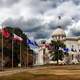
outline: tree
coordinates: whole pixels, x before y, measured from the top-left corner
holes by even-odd
[[[12,54],[11,53],[12,53],[12,39],[13,39],[13,33],[15,33],[17,35],[23,38],[23,40],[21,44],[21,51],[22,51],[22,60],[24,60],[23,57],[25,54],[27,54],[27,50],[28,50],[28,54],[31,55],[33,54],[33,51],[32,52],[30,52],[31,50],[28,44],[26,43],[26,41],[28,37],[27,37],[27,35],[25,35],[25,33],[23,33],[23,31],[20,28],[13,28],[8,26],[3,29],[7,29],[7,30],[10,34],[9,38],[6,38],[5,37],[3,38],[3,42],[4,42],[3,48],[5,49],[3,51],[4,51],[4,58],[5,56],[8,56],[10,60],[10,62],[11,62],[12,59]],[[14,60],[14,66],[17,66],[18,63],[19,63],[19,59],[21,59],[19,58],[19,54],[20,54],[20,42],[19,41],[15,41],[13,42],[13,49],[14,49],[13,54],[14,56],[13,56],[13,60]],[[1,52],[1,48],[2,48],[2,34],[0,33],[0,53],[3,53]],[[25,64],[24,61],[22,61],[24,65]],[[8,63],[11,64],[11,63]],[[33,63],[33,62],[32,63]],[[28,64],[28,63],[27,63]],[[9,66],[10,66],[10,65]]]
[[[63,60],[62,59],[64,55],[63,56],[63,51],[58,49],[61,48],[65,48],[66,47],[64,43],[60,41],[51,41],[50,45],[51,45],[52,48],[51,53],[52,58],[53,56],[52,60],[57,61],[57,64],[59,64],[59,60]]]

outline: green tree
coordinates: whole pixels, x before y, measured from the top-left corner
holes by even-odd
[[[27,34],[26,36],[25,33],[19,28],[18,27],[16,28],[10,27],[8,26],[3,29],[7,29],[7,30],[10,34],[9,38],[5,38],[4,36],[3,40],[4,44],[3,46],[4,50],[4,55],[8,56],[10,59],[11,62],[12,54],[11,55],[12,51],[12,45],[13,33],[14,33],[19,36],[23,38],[23,40],[21,44],[22,58],[22,60],[24,60],[23,57],[26,53],[27,55],[27,50],[28,50],[28,54],[32,55],[33,54],[33,50],[32,52],[30,52],[31,50],[29,46],[28,45],[27,43],[26,45],[26,41],[28,37],[27,38]],[[16,67],[19,62],[20,46],[20,42],[19,41],[15,41],[14,40],[13,45],[14,53],[13,51],[14,57],[13,56],[14,59],[14,63]],[[2,35],[0,32],[0,51],[1,53],[2,43]],[[21,61],[23,62],[22,65],[23,63],[24,65],[24,61]],[[28,63],[27,62],[27,64],[28,64]]]
[[[66,47],[64,43],[60,41],[54,41],[52,40],[50,44],[51,46],[52,47],[53,47],[51,51],[51,56],[53,56],[52,60],[57,61],[57,64],[59,64],[59,60],[63,60],[62,59],[64,55],[63,56],[63,51],[58,49],[61,48],[65,48]]]

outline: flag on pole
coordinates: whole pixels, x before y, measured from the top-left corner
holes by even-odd
[[[22,42],[24,40],[22,38],[14,33],[13,36],[13,40],[20,41]]]
[[[36,48],[39,47],[36,41],[28,39],[27,39],[26,43],[32,48]]]
[[[36,41],[28,39],[26,40],[26,44],[30,46],[30,48],[34,49],[34,52],[36,48],[39,47]],[[27,49],[27,68],[28,66],[28,47]],[[34,64],[34,54],[33,56],[33,66]]]
[[[7,29],[1,29],[0,31],[3,35],[3,37],[8,38],[9,38],[10,34]]]
[[[68,52],[70,50],[68,48],[64,48],[63,51],[64,52]]]
[[[37,47],[39,47],[39,46],[36,41],[34,41],[34,45]]]
[[[27,44],[34,45],[34,43],[29,39],[27,39]]]
[[[49,48],[50,45],[47,43],[45,45],[46,48]]]

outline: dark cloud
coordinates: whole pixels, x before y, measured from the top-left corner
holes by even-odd
[[[72,35],[76,36],[80,36],[80,32],[72,32]]]
[[[44,39],[49,37],[49,33],[44,31],[38,31],[40,32],[36,32],[34,36],[35,39]]]
[[[25,32],[29,33],[33,33],[32,36],[36,39],[46,38],[50,37],[50,33],[52,29],[52,32],[55,28],[56,30],[56,27],[60,26],[64,29],[68,28],[67,27],[70,23],[71,22],[67,19],[65,19],[63,24],[59,25],[58,22],[59,21],[51,21],[50,23],[44,24],[43,25],[43,20],[42,20],[35,18],[30,19],[26,21],[22,18],[16,19],[10,19],[12,18],[5,20],[3,23],[4,26],[19,27],[20,28]],[[61,21],[63,22],[62,19]]]
[[[47,32],[46,31],[45,25],[44,27],[41,23],[41,20],[35,19],[31,19],[27,21],[21,20],[21,18],[17,20],[9,19],[5,20],[3,23],[4,26],[17,27],[21,28],[24,32],[32,33],[34,34],[32,34],[35,39],[45,38],[49,37],[49,33]]]
[[[35,0],[31,2],[30,6],[33,8],[34,12],[39,13],[45,13],[45,11],[56,8],[60,3],[62,1],[56,0]],[[37,7],[36,8],[36,6],[37,6]]]
[[[71,29],[71,34],[74,36],[80,36],[80,31],[76,31],[75,29]]]
[[[21,0],[7,0],[3,3],[8,6],[9,4],[10,6],[19,2]]]
[[[80,4],[80,0],[71,0],[77,5],[79,5]]]
[[[56,23],[52,21],[48,24],[48,28],[51,29],[57,29],[55,28],[59,25],[54,24]]]
[[[27,21],[23,20],[22,18],[16,19],[10,19],[12,18],[5,20],[3,23],[4,26],[19,27],[23,30],[28,32],[35,31],[39,29],[39,31],[41,26],[39,25],[41,25],[41,21],[37,19],[30,19]]]
[[[41,22],[43,22],[41,20],[37,19],[31,19],[27,21],[26,24],[26,30],[24,31],[29,32],[33,32],[31,31],[35,32],[41,30],[42,28],[43,27]]]
[[[0,7],[9,7],[19,2],[21,0],[0,0]]]
[[[80,36],[80,21],[76,22],[75,21],[71,27],[72,27],[70,30],[71,35],[76,36]]]
[[[47,24],[49,29],[52,29],[50,30],[55,29],[57,28],[55,27],[61,26],[64,30],[68,28],[68,25],[70,25],[72,21],[72,20],[73,19],[69,18],[65,17],[67,18],[63,18],[60,20],[49,21],[51,22]]]

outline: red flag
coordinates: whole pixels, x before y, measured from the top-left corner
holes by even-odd
[[[13,34],[13,39],[19,41],[23,41],[23,39],[19,36],[15,34]]]
[[[49,46],[48,42],[47,44],[46,42],[45,47],[48,48]]]
[[[41,44],[40,47],[43,48],[48,48],[49,44],[45,43],[47,44]]]
[[[6,29],[1,29],[0,31],[3,35],[5,38],[9,38],[10,34]]]

